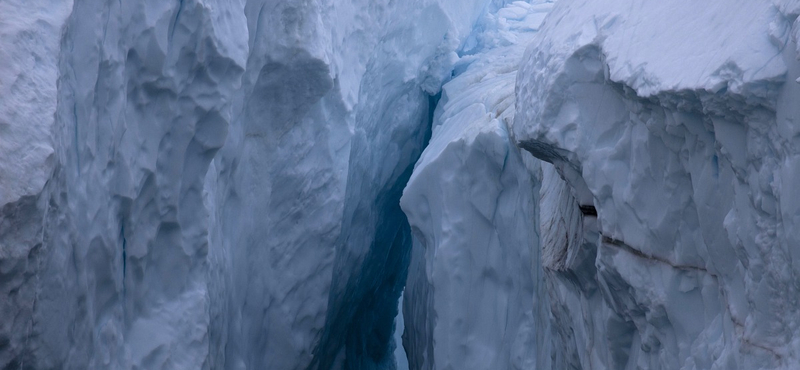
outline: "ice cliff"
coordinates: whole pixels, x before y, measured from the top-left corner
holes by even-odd
[[[800,4],[796,1],[692,1],[574,0],[514,2],[499,0],[233,0],[107,1],[0,1],[0,369],[458,369],[796,369],[800,367],[800,140],[800,46]]]
[[[529,47],[519,63],[510,46],[496,45],[458,62],[437,109],[431,143],[422,154],[401,201],[417,238],[404,299],[406,322],[425,318],[409,336],[409,360],[420,368],[443,369],[531,368],[546,369],[792,369],[800,367],[797,317],[798,283],[797,197],[799,92],[797,4],[738,2],[703,4],[687,2],[563,1],[558,2],[537,34],[522,42]],[[504,18],[500,31],[516,24]],[[515,13],[510,6],[496,15]]]
[[[412,251],[411,265],[404,295],[404,319],[407,323],[404,343],[412,369],[535,369],[535,274],[532,269],[538,254],[539,238],[535,226],[539,182],[533,175],[540,165],[530,154],[515,147],[510,132],[515,115],[514,82],[523,52],[551,5],[516,2],[481,20],[469,48],[470,54],[464,55],[455,66],[453,79],[444,85],[441,99],[434,115],[432,138],[416,165],[401,200],[417,241]]]
[[[797,301],[800,290],[797,184],[800,169],[797,119],[800,115],[800,92],[797,38],[799,30],[797,2],[674,2],[580,1],[559,1],[525,55],[517,79],[517,104],[513,132],[518,145],[547,163],[543,182],[540,209],[540,231],[550,311],[541,320],[550,332],[549,340],[537,343],[538,362],[542,368],[677,369],[792,369],[800,366]]]
[[[1,289],[0,368],[7,369],[200,369],[394,368],[394,323],[410,257],[411,235],[398,199],[425,142],[436,94],[451,71],[460,47],[481,15],[502,5],[488,0],[462,1],[426,0],[378,3],[371,1],[180,1],[5,1],[0,5],[2,166],[0,176],[0,285]]]

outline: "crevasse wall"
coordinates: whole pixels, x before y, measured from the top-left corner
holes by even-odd
[[[432,99],[451,70],[456,54],[481,12],[498,5],[488,0],[463,2],[426,0],[382,3],[367,1],[180,1],[120,1],[36,2],[3,2],[0,14],[3,70],[1,200],[2,266],[3,318],[0,334],[0,368],[273,369],[394,368],[393,322],[409,259],[410,233],[397,200],[424,143]]]
[[[550,339],[537,344],[540,368],[677,369],[791,369],[798,365],[797,306],[798,288],[797,189],[798,157],[796,117],[800,117],[798,94],[797,4],[790,2],[725,2],[702,4],[687,1],[669,2],[559,1],[526,54],[517,79],[517,113],[512,131],[520,146],[546,162],[545,181],[569,190],[569,196],[557,196],[563,191],[542,192],[540,226],[545,278],[551,310],[537,320],[550,327]]]
[[[507,287],[513,287],[526,272],[533,278],[533,341],[535,368],[608,369],[788,369],[797,368],[797,279],[796,200],[798,89],[797,2],[650,3],[560,1],[529,46],[516,79],[516,112],[508,143],[492,131],[499,85],[498,60],[486,65],[456,64],[456,77],[445,86],[431,142],[418,163],[401,201],[417,237],[404,299],[406,322],[405,338],[412,368],[487,368],[481,360],[508,358],[507,341],[480,339],[507,332],[504,326],[481,327],[497,313],[483,305],[484,289],[513,268],[496,269],[505,259],[496,257],[530,246],[531,268],[509,273]],[[545,162],[526,166],[507,160],[499,173],[483,163],[498,156],[493,148],[512,148],[516,145]],[[538,189],[529,208],[524,201],[494,209],[503,200],[494,193],[531,198],[523,187],[510,187],[502,180],[508,173],[532,175],[530,185]],[[506,243],[482,239],[495,233],[511,238],[526,231],[519,218],[533,219],[537,241]],[[495,297],[487,301],[529,308],[510,297]],[[497,368],[521,367],[510,360]],[[478,49],[478,61],[491,58]]]
[[[302,3],[275,1],[253,1],[245,6],[249,33],[249,58],[234,105],[240,114],[233,119],[227,140],[207,178],[208,200],[212,213],[211,249],[212,297],[212,329],[221,331],[212,347],[221,353],[214,359],[225,368],[393,368],[393,318],[407,269],[410,239],[405,217],[397,205],[401,191],[422,148],[430,109],[428,95],[437,93],[455,58],[455,52],[488,2],[421,1],[378,3],[369,1]]]
[[[411,369],[535,369],[536,308],[538,303],[535,280],[538,271],[539,239],[536,224],[538,215],[536,203],[540,181],[539,161],[517,147],[509,130],[514,118],[514,83],[518,66],[525,48],[552,4],[515,2],[483,16],[454,71],[454,78],[444,85],[441,99],[434,115],[432,138],[416,165],[401,199],[401,205],[408,216],[415,239],[403,302],[405,323],[404,342]]]
[[[53,117],[57,104],[58,54],[61,30],[70,12],[71,2],[43,1],[32,7],[24,1],[3,1],[0,5],[3,20],[0,24],[0,113],[0,195],[0,297],[0,367],[17,366],[33,359],[29,346],[36,329],[32,326],[34,313],[37,309],[37,286],[42,277],[37,274],[41,268],[43,249],[42,231],[47,200],[40,196],[55,166],[55,144],[51,132],[55,121]]]
[[[37,310],[32,321],[42,345],[33,344],[35,362],[29,368],[120,368],[153,369],[208,367],[209,359],[209,301],[206,258],[208,251],[207,212],[203,204],[204,177],[213,156],[223,144],[232,114],[231,104],[247,55],[242,3],[186,2],[76,2],[63,31],[59,64],[58,103],[53,130],[58,160],[45,192],[47,201],[43,261],[39,273]]]
[[[233,0],[23,2],[0,2],[0,343],[1,369],[392,369],[397,302],[405,284],[403,342],[410,369],[563,368],[586,369],[795,369],[798,362],[798,198],[794,191],[800,169],[797,144],[800,8],[796,1],[657,2],[561,0],[536,34],[549,5],[517,2],[420,0],[402,2]]]

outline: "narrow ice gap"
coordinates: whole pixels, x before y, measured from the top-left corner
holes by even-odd
[[[398,312],[394,322],[395,328],[394,337],[395,345],[396,345],[394,353],[397,365],[397,370],[409,370],[409,365],[406,351],[403,345],[402,338],[404,332],[405,326],[403,314],[403,301],[404,291],[398,300]]]

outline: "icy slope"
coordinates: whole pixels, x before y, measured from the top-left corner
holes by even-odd
[[[507,131],[514,118],[514,83],[517,69],[525,47],[551,5],[516,2],[482,19],[469,54],[456,63],[456,71],[462,71],[443,87],[442,98],[436,111],[432,138],[415,167],[401,201],[418,242],[414,247],[404,301],[405,332],[404,342],[412,369],[529,369],[535,366],[534,335],[534,285],[531,254],[538,255],[538,237],[535,226],[538,182],[531,174],[538,172],[538,161],[516,148]],[[530,173],[523,159],[524,154],[531,162]]]
[[[800,361],[798,329],[799,262],[797,174],[800,170],[797,119],[800,115],[797,53],[797,5],[742,1],[704,3],[564,0],[557,4],[526,55],[517,80],[517,115],[512,129],[518,144],[539,158],[552,163],[569,188],[571,197],[541,201],[541,214],[572,221],[576,207],[582,211],[579,222],[571,221],[549,230],[542,224],[542,252],[551,251],[557,263],[546,267],[551,310],[550,319],[555,337],[550,346],[541,343],[540,365],[546,368],[751,369],[796,368]],[[570,235],[581,236],[575,243]]]

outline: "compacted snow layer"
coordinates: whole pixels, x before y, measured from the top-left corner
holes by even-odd
[[[742,1],[704,3],[566,0],[558,2],[526,54],[517,79],[517,113],[512,131],[519,145],[551,165],[568,188],[572,197],[549,193],[560,199],[541,199],[542,226],[542,250],[551,310],[540,322],[551,325],[552,340],[538,344],[540,368],[629,369],[795,369],[800,361],[800,313],[798,307],[800,267],[800,204],[796,189],[800,168],[799,83],[797,4]],[[576,206],[581,212],[581,222],[572,221]],[[572,239],[576,232],[583,233],[582,242]]]

